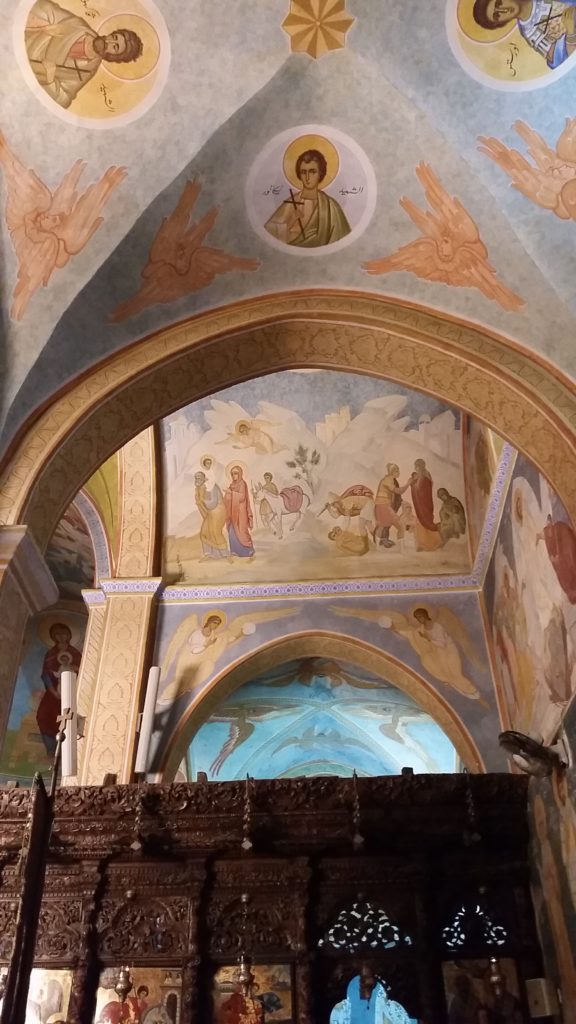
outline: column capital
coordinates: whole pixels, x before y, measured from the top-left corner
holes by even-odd
[[[59,591],[45,560],[29,528],[24,525],[0,526],[0,579],[6,575],[12,578],[22,596],[31,615],[55,603],[59,595]]]

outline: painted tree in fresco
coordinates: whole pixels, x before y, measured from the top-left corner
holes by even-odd
[[[287,467],[295,470],[293,475],[296,480],[303,480],[308,484],[313,494],[315,490],[315,470],[319,466],[321,459],[320,453],[314,448],[309,455],[309,449],[300,443],[295,450],[293,459],[286,462]]]

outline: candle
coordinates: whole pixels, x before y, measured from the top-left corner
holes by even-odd
[[[72,713],[72,718],[64,723],[63,727],[65,732],[64,740],[62,746],[62,777],[76,776],[77,770],[77,716],[76,693],[76,674],[71,671],[63,671],[60,676],[61,710],[62,715],[69,709]]]
[[[155,710],[160,678],[160,667],[152,666],[149,671],[145,700],[141,721],[135,767],[135,773],[143,773],[147,772],[149,748],[153,727]]]

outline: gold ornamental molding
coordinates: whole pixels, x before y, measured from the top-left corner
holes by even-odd
[[[477,773],[485,771],[483,759],[469,731],[448,701],[427,681],[417,672],[385,651],[363,641],[326,632],[306,632],[291,635],[264,645],[215,676],[199,693],[183,714],[171,739],[166,743],[164,764],[160,766],[159,776],[164,782],[173,780],[195,734],[217,707],[241,686],[263,673],[291,660],[318,657],[346,662],[377,676],[404,692],[440,726],[451,741],[468,770]]]
[[[27,523],[41,547],[45,547],[64,509],[84,482],[112,453],[158,419],[192,401],[244,380],[289,368],[312,367],[370,374],[434,395],[485,422],[531,459],[557,492],[576,522],[576,394],[574,385],[549,363],[513,342],[486,329],[422,307],[368,293],[316,289],[260,297],[204,313],[145,338],[102,363],[52,398],[51,404],[22,431],[0,470],[0,524]]]

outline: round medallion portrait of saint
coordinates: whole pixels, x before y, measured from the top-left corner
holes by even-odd
[[[446,13],[446,30],[452,51],[461,65],[471,76],[485,84],[498,89],[524,91],[545,86],[573,69],[576,62],[576,0],[447,0]]]
[[[289,129],[274,137],[257,157],[249,174],[246,187],[246,202],[250,223],[259,236],[275,248],[298,255],[310,256],[337,250],[348,245],[362,234],[371,219],[376,204],[376,181],[373,169],[364,152],[354,140],[336,129],[318,125],[305,125]]]
[[[19,8],[14,20],[14,43],[17,59],[27,83],[41,102],[53,113],[64,119],[83,126],[98,129],[116,127],[136,119],[149,109],[158,97],[166,81],[170,60],[170,44],[165,22],[151,0],[62,0],[27,0]]]

